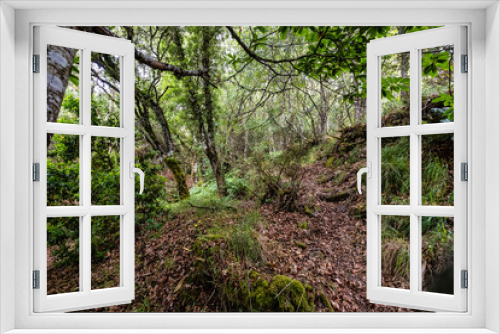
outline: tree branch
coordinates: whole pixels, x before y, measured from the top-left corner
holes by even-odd
[[[186,77],[193,76],[198,76],[200,77],[208,75],[208,69],[192,70],[186,70],[174,65],[162,62],[152,57],[146,55],[142,53],[142,52],[135,48],[135,59],[139,62],[148,66],[154,69],[165,71],[173,73],[176,78]],[[91,32],[93,33],[111,37],[121,38],[104,26],[90,26],[88,27],[68,27],[75,30]],[[131,38],[131,34],[129,32],[127,37]]]

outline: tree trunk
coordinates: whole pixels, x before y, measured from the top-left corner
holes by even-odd
[[[150,96],[145,94],[140,91],[136,91],[136,98],[142,101],[145,110],[152,109],[155,114],[157,120],[161,126],[163,140],[160,141],[150,124],[149,117],[149,111],[139,116],[148,119],[143,119],[141,123],[148,125],[143,127],[143,129],[149,132],[149,138],[155,141],[156,147],[165,155],[164,162],[174,176],[177,186],[178,193],[180,199],[185,199],[190,197],[189,188],[187,185],[186,176],[178,161],[174,156],[175,146],[169,126],[163,110],[159,104]]]
[[[248,131],[247,126],[245,121],[244,130],[244,149],[243,151],[244,159],[247,159],[248,155],[249,139]]]
[[[47,122],[57,122],[58,118],[69,80],[76,52],[75,49],[58,46],[49,45],[47,51]],[[47,134],[47,148],[49,145],[53,134]]]
[[[272,112],[270,108],[268,114],[268,143],[269,141],[268,148],[269,154],[274,153],[276,150],[275,151],[274,135],[272,130],[271,113]]]
[[[327,131],[328,115],[328,102],[325,88],[323,83],[321,80],[320,85],[320,94],[321,100],[319,116],[319,132],[320,140],[323,140],[325,136]]]
[[[212,97],[208,71],[210,67],[210,41],[212,38],[210,31],[211,27],[202,27],[202,65],[205,71],[202,82],[203,84],[204,110],[201,109],[195,82],[192,78],[186,78],[186,83],[189,93],[188,104],[197,123],[199,140],[200,138],[205,154],[209,161],[214,174],[215,179],[219,196],[226,196],[225,181],[225,175],[221,165],[219,156],[215,146],[215,128],[213,110]],[[185,61],[185,55],[178,27],[174,27],[174,42],[176,45],[179,59],[183,64]]]
[[[200,129],[204,135],[202,137],[204,149],[213,170],[219,195],[226,196],[225,175],[215,144],[215,125],[213,111],[213,105],[211,87],[209,82],[210,78],[208,74],[203,76],[203,88],[205,116],[207,125],[205,133],[205,128],[203,125],[203,115],[200,115],[199,120],[201,120],[200,125]],[[202,67],[208,72],[210,65],[210,40],[214,37],[210,30],[213,29],[210,27],[202,27]]]
[[[186,199],[190,197],[189,189],[187,185],[186,178],[185,174],[178,161],[173,157],[164,157],[164,162],[169,169],[173,174],[176,182],[180,200]]]

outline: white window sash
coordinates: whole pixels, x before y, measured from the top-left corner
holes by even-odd
[[[134,298],[134,238],[135,209],[134,204],[134,179],[129,176],[130,162],[134,163],[135,149],[134,85],[135,81],[134,58],[134,46],[130,41],[67,29],[40,26],[35,28],[34,49],[35,53],[40,55],[40,74],[34,74],[34,133],[34,161],[40,163],[40,181],[34,183],[34,270],[40,270],[40,289],[34,289],[34,312],[62,312],[128,303]],[[56,45],[81,50],[80,81],[80,124],[46,123],[47,81],[47,45]],[[79,250],[80,257],[79,266],[79,292],[47,295],[47,226],[46,222],[48,217],[80,217]],[[78,135],[80,139],[80,206],[47,207],[47,171],[46,166],[47,160],[46,133]],[[120,127],[91,126],[91,52],[97,52],[120,56],[120,102]],[[120,282],[119,287],[91,290],[91,216],[120,215]],[[120,205],[91,205],[91,140],[93,136],[120,138]]]
[[[453,311],[465,312],[467,305],[467,290],[460,287],[460,272],[467,269],[467,183],[460,180],[460,164],[467,161],[467,129],[466,125],[467,95],[466,87],[467,75],[460,72],[461,54],[467,54],[465,39],[466,27],[455,26],[430,30],[371,41],[367,47],[367,160],[372,166],[372,176],[367,182],[367,297],[374,303],[428,310]],[[453,123],[437,124],[419,124],[421,113],[421,65],[420,50],[454,44],[454,92],[455,106]],[[421,216],[435,216],[454,217],[454,296],[420,291],[421,281]],[[419,136],[423,135],[453,133],[455,145],[454,152],[454,207],[421,206],[421,142]],[[381,127],[380,86],[381,73],[380,56],[410,51],[410,125],[398,127]],[[381,215],[404,215],[410,217],[410,290],[381,287]],[[410,205],[381,205],[381,157],[380,138],[410,136]]]

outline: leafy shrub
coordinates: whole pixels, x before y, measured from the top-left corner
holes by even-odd
[[[235,198],[241,198],[247,195],[250,191],[250,187],[247,181],[244,177],[238,177],[233,170],[233,172],[226,175],[226,189],[228,196]]]

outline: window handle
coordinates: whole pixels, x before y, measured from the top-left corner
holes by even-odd
[[[136,173],[139,174],[140,178],[140,190],[139,194],[142,194],[144,189],[144,172],[139,168],[134,167],[134,162],[130,162],[130,178],[134,179]]]
[[[368,161],[367,166],[368,167],[362,168],[357,172],[357,187],[359,194],[362,194],[361,186],[362,176],[365,173],[367,173],[367,177],[370,178],[371,178],[371,162],[369,162]]]

